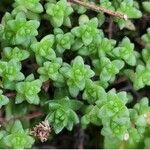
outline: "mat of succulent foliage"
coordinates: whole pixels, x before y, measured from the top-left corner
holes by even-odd
[[[1,51],[0,70],[0,148],[101,148],[150,148],[150,107],[149,102],[150,96],[149,92],[150,80],[150,0],[141,1],[135,0],[32,0],[0,0],[0,47]]]

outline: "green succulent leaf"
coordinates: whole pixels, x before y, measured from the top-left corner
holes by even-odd
[[[98,22],[97,18],[92,18],[94,19],[88,20],[90,21],[84,24],[81,24],[81,25],[72,29],[71,31],[76,38],[76,39],[80,39],[83,43],[86,47],[87,46],[92,43],[92,42],[98,34],[99,32],[97,28],[98,26]],[[73,47],[75,47],[74,44]]]
[[[4,147],[17,149],[24,148],[31,148],[32,144],[33,146],[34,140],[25,130],[24,130],[20,121],[18,120],[16,120],[13,125],[10,131],[6,136],[1,139],[0,143],[4,145],[6,146]]]
[[[149,45],[150,37],[150,28],[148,28],[147,31],[147,33],[142,36],[142,39],[146,45],[145,46],[146,48],[150,48],[150,43]]]
[[[4,28],[3,31],[2,38],[3,40],[8,42],[8,40],[11,45],[24,45],[24,46],[30,43],[33,39],[34,38],[38,35],[37,27],[38,28],[40,24],[40,22],[36,20],[29,20],[28,22],[24,16],[19,16],[22,14],[19,14],[15,17],[17,18],[8,18],[10,19],[5,18],[3,19],[7,19],[5,24],[3,28]]]
[[[57,134],[63,130],[63,128],[67,128],[68,130],[72,130],[74,124],[75,124],[79,123],[79,119],[75,111],[73,110],[77,110],[81,107],[82,103],[76,100],[69,99],[68,97],[64,97],[64,98],[57,100],[50,100],[49,103],[49,111],[50,111],[46,118],[52,125],[53,123],[54,130],[56,133]]]
[[[115,75],[119,73],[119,72],[124,66],[124,62],[121,60],[114,60],[111,62],[108,58],[104,57],[100,58],[102,59],[97,59],[93,60],[93,64],[97,71],[99,75],[101,80],[105,82],[112,81],[115,79]]]
[[[149,77],[150,77],[149,67],[142,65],[137,65],[136,70],[133,74],[133,78],[131,79],[133,82],[134,88],[137,89],[137,90],[142,88],[147,85],[150,85]]]
[[[32,51],[35,53],[36,60],[39,65],[42,65],[43,62],[47,60],[53,60],[57,57],[56,56],[55,52],[52,47],[54,43],[54,36],[52,35],[48,35],[44,37],[43,37],[40,42],[34,42],[31,46]]]
[[[119,45],[119,46],[113,49],[113,53],[117,58],[121,58],[128,64],[132,66],[136,65],[136,57],[134,51],[134,44],[131,43],[129,39],[130,38],[125,37]]]
[[[89,79],[86,83],[86,85],[83,95],[83,99],[88,101],[90,104],[94,103],[98,100],[101,100],[106,98],[106,93],[104,89],[102,89],[104,88],[95,83],[90,80]]]
[[[40,101],[38,94],[40,91],[42,84],[41,80],[37,79],[37,80],[30,81],[26,81],[20,82],[16,84],[16,92],[17,90],[16,102],[17,104],[20,103],[25,100],[29,103],[32,104],[38,105]]]
[[[39,75],[40,73],[40,79],[43,81],[45,81],[49,79],[54,80],[52,81],[63,83],[64,81],[62,74],[60,73],[60,69],[62,65],[62,60],[61,58],[57,58],[56,60],[52,62],[48,62],[48,61],[43,64],[43,67],[40,67],[38,70]]]
[[[76,97],[78,95],[79,91],[81,91],[85,88],[86,80],[89,79],[94,76],[94,74],[93,70],[90,69],[90,66],[84,64],[83,58],[79,56],[78,56],[72,61],[71,66],[66,65],[62,66],[62,68],[60,70],[61,73],[64,74],[65,74],[66,71],[68,73],[65,76],[65,77],[67,81],[67,86],[68,84],[70,94],[74,97]]]
[[[70,32],[63,34],[61,33],[56,35],[55,40],[56,38],[56,44],[57,42],[56,47],[56,49],[59,55],[60,54],[64,54],[62,53],[66,50],[69,50],[74,42],[74,37],[71,32]]]
[[[9,99],[4,95],[1,93],[3,93],[1,89],[0,91],[0,108],[4,105],[8,104],[9,103]]]
[[[15,59],[17,61],[22,61],[26,59],[30,56],[30,53],[28,51],[21,49],[20,49],[17,47],[13,48],[9,47],[5,47],[3,51],[3,55],[2,53],[3,57],[4,60],[8,60]]]
[[[143,7],[146,12],[150,12],[150,2],[148,1],[144,1],[146,2],[142,2]]]
[[[17,7],[21,7],[22,9],[26,9],[34,13],[39,13],[43,12],[43,8],[41,4],[40,5],[40,0],[25,0],[27,1],[21,0],[15,0],[14,7],[16,8]]]
[[[129,19],[130,18],[136,18],[134,19],[142,17],[142,13],[134,6],[134,4],[133,0],[130,1],[130,2],[127,0],[128,1],[123,1],[117,11],[121,12],[127,15]]]
[[[55,4],[50,2],[45,5],[46,11],[46,12],[50,18],[50,20],[51,24],[55,27],[59,27],[63,25],[64,24],[66,24],[66,18],[70,16],[73,11],[72,7],[68,4],[66,0],[61,0],[56,3]],[[70,27],[70,24],[69,25]]]
[[[13,89],[16,88],[12,85],[17,81],[20,81],[24,79],[25,78],[23,73],[19,71],[21,71],[21,66],[20,62],[17,61],[13,59],[11,59],[11,60],[7,62],[3,61],[0,61],[0,75],[2,78],[3,86],[7,89]]]

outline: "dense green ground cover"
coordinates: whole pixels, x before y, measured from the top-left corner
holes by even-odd
[[[150,95],[149,93],[150,87],[150,1],[126,0],[86,0],[82,1],[76,0],[17,0],[12,1],[6,0],[0,0],[0,16],[1,20],[0,29],[0,48],[1,52],[0,67],[0,122],[1,126],[0,131],[0,148],[39,148],[43,146],[46,148],[150,148],[150,107],[149,103]]]

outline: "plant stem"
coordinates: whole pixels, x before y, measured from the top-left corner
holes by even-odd
[[[70,0],[70,2],[83,6],[90,9],[94,11],[101,12],[111,15],[117,17],[127,20],[127,18],[128,18],[126,14],[123,14],[119,12],[114,12],[116,11],[109,10],[103,7],[95,5],[96,4],[90,4],[92,3],[85,2],[78,0]]]
[[[16,116],[9,118],[11,117],[7,118],[0,118],[0,123],[3,124],[10,122],[8,121],[16,120],[21,118],[24,119],[29,120],[43,116],[45,114],[42,112],[33,112],[32,114],[28,114],[25,116]],[[9,114],[7,111],[8,115],[9,115]],[[9,110],[9,109],[8,108],[8,110]]]
[[[6,120],[7,120],[11,119],[12,115],[12,101],[10,101],[5,107],[5,116]]]
[[[12,92],[7,93],[3,94],[9,98],[15,97],[16,95],[16,93]]]
[[[112,37],[113,31],[113,27],[114,23],[113,25],[113,20],[110,16],[110,20],[108,30],[108,36],[110,40]]]
[[[77,131],[75,133],[75,137],[74,148],[77,149],[84,149],[84,145],[85,137],[84,129],[81,129],[83,128],[79,125],[78,127],[77,125]]]

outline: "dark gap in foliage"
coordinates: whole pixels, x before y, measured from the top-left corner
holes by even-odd
[[[22,70],[21,70],[24,74],[26,77],[31,74],[34,73],[32,74],[36,75],[36,73],[38,66],[37,64],[33,63],[33,61],[32,61],[29,59],[22,62]]]
[[[2,18],[5,13],[6,12],[10,12],[12,9],[12,5],[13,1],[11,0],[1,0],[0,3],[0,18]]]
[[[49,34],[53,34],[53,28],[49,21],[45,19],[43,20],[42,18],[40,26],[38,30],[39,33],[37,39],[40,40],[46,35]]]
[[[95,149],[102,148],[103,148],[103,144],[102,146],[103,140],[104,140],[102,136],[100,136],[102,127],[99,127],[95,125],[90,124],[85,131],[85,133],[88,133],[88,140],[86,146],[85,144],[85,148]]]
[[[48,93],[51,99],[55,98],[54,97],[54,95],[55,87],[53,85],[53,83],[54,82],[50,81],[48,91]]]
[[[91,58],[87,57],[84,58],[84,63],[90,66],[92,66],[92,62]]]
[[[63,54],[62,58],[64,62],[69,63],[75,58],[77,54],[75,54],[77,53],[70,50],[66,50]]]
[[[79,14],[74,13],[71,15],[72,21],[72,28],[76,26],[77,25],[78,25]]]

